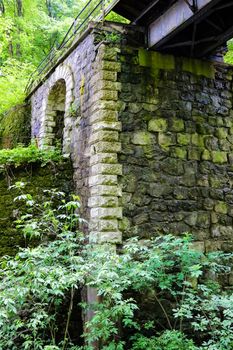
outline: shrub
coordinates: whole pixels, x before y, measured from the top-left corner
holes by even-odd
[[[29,195],[20,195],[18,200],[26,202],[27,211],[17,223],[20,230],[30,238],[39,238],[41,242],[37,247],[21,249],[14,259],[5,256],[1,263],[0,292],[0,348],[4,350],[26,349],[45,350],[93,350],[93,344],[98,343],[101,350],[145,349],[150,350],[230,350],[233,346],[233,311],[232,294],[221,289],[217,281],[219,274],[230,272],[229,263],[230,255],[215,253],[206,255],[193,249],[190,235],[185,235],[181,238],[168,235],[142,242],[136,238],[131,239],[116,250],[112,245],[95,245],[86,242],[86,237],[79,231],[78,227],[82,221],[77,212],[79,205],[78,197],[74,196],[67,202],[61,192],[50,191],[44,193],[44,200],[41,205]],[[96,291],[98,301],[91,304],[81,303],[84,312],[94,312],[93,317],[86,322],[84,329],[85,344],[73,334],[73,319],[77,301],[76,295],[86,287]],[[158,313],[146,313],[144,308],[148,295]],[[82,326],[75,320],[76,334],[82,333]]]

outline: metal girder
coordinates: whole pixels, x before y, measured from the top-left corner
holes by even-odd
[[[197,1],[198,0],[192,0],[191,3],[189,1],[191,0],[184,0],[189,7],[192,11],[194,13],[198,10]]]
[[[149,12],[160,0],[153,0],[142,12],[133,22],[132,24],[137,24],[137,22]]]
[[[177,29],[181,27],[185,22],[189,20],[195,15],[190,7],[190,1],[188,5],[186,0],[178,0],[175,4],[168,9],[163,15],[152,23],[149,27],[148,33],[148,37],[149,48],[154,46],[162,40],[167,37],[173,32]],[[212,2],[212,0],[196,0],[196,7],[198,9],[197,13],[203,9],[206,6]]]

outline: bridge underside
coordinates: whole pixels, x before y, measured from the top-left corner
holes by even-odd
[[[134,24],[145,26],[148,30],[148,48],[158,50],[167,53],[186,56],[199,57],[204,57],[212,54],[228,40],[233,37],[233,24],[232,20],[233,8],[233,0],[142,0],[138,1],[132,0],[120,0],[115,6],[114,11],[126,17]]]

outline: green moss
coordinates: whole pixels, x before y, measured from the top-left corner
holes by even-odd
[[[30,139],[30,123],[31,113],[29,105],[19,105],[16,106],[0,117],[0,147],[5,148],[11,148],[16,146],[17,144],[22,143],[27,144]]]
[[[217,163],[222,164],[227,162],[228,161],[227,157],[227,153],[226,152],[218,151],[213,151],[212,154],[212,159],[214,163]]]
[[[158,70],[162,69],[167,70],[174,70],[175,68],[175,60],[173,56],[169,55],[161,54],[157,52],[148,51],[144,49],[139,49],[139,64],[142,66],[151,68],[151,72],[155,75],[157,75],[158,71]]]
[[[195,133],[191,135],[191,140],[192,144],[198,147],[199,147],[203,148],[204,146],[204,139],[203,135],[200,135],[196,133]]]
[[[183,131],[184,129],[184,121],[181,119],[172,119],[171,124],[171,130],[176,132]]]
[[[190,134],[186,134],[178,133],[177,136],[177,140],[180,145],[186,145],[190,144],[191,140],[191,136]]]
[[[34,163],[29,165],[16,168],[14,166],[8,167],[8,182],[6,179],[6,173],[2,171],[0,174],[0,257],[4,255],[14,255],[17,251],[19,246],[24,246],[25,242],[24,238],[20,232],[16,230],[14,222],[21,213],[23,207],[13,199],[19,195],[18,191],[14,189],[9,190],[9,185],[18,181],[26,183],[24,193],[29,193],[35,196],[41,197],[42,192],[56,187],[60,191],[67,193],[73,192],[73,184],[72,180],[73,174],[72,167],[69,161],[67,161],[60,164],[47,164],[43,169],[39,163]]]
[[[154,132],[166,131],[167,127],[167,121],[166,119],[158,118],[159,119],[154,119],[150,120],[148,126],[148,130]]]
[[[188,159],[191,160],[200,160],[201,156],[201,151],[199,149],[193,148],[189,150],[188,153]]]
[[[211,155],[209,151],[205,149],[202,154],[202,160],[206,160],[207,161],[211,159]]]
[[[226,128],[218,128],[216,132],[217,137],[220,139],[226,139],[228,135],[228,129]]]
[[[215,212],[223,214],[227,214],[228,208],[227,209],[227,204],[225,202],[219,201],[218,201],[214,208]]]
[[[168,150],[170,146],[174,144],[174,141],[172,135],[163,133],[159,133],[158,138],[158,142],[161,147],[166,150]]]
[[[172,149],[171,155],[174,157],[182,159],[187,159],[187,152],[186,148],[182,147],[174,147],[176,148]]]
[[[132,143],[136,145],[146,145],[151,144],[152,138],[151,139],[151,134],[149,132],[139,131],[135,133],[134,134],[132,139]]]
[[[210,61],[205,61],[189,58],[183,58],[182,61],[182,70],[185,71],[192,73],[199,76],[203,76],[209,78],[214,79],[215,75],[215,71],[213,63],[209,62]]]

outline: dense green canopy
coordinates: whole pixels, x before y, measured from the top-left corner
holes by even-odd
[[[13,105],[22,101],[24,97],[23,88],[30,74],[50,49],[57,44],[68,28],[77,14],[86,2],[86,0],[27,0],[0,0],[0,89],[1,93],[0,98],[0,113],[5,111]]]

